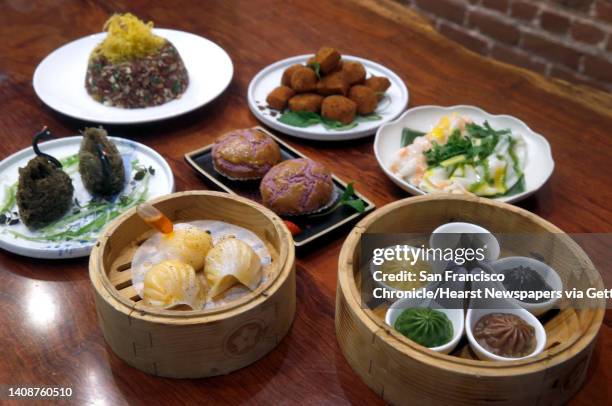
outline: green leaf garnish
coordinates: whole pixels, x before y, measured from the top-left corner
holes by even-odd
[[[319,114],[305,111],[293,112],[294,111],[289,111],[282,114],[278,119],[278,121],[291,126],[300,127],[307,127],[316,124],[320,123],[322,118]]]
[[[321,79],[320,68],[320,64],[314,60],[307,65],[313,69],[316,75],[319,80]]]
[[[10,186],[5,185],[5,193],[3,202],[0,208],[0,214],[3,214],[11,210],[15,204],[17,185],[16,183]]]
[[[346,200],[350,198],[355,194],[353,182],[350,182],[346,187],[343,193],[340,198],[341,202],[343,200]]]
[[[511,188],[506,191],[507,192],[501,195],[505,196],[509,196],[514,195],[521,193],[525,191],[525,181],[524,176],[521,176],[521,177]]]
[[[373,113],[368,115],[362,116],[357,116],[356,119],[357,121],[361,121],[365,122],[370,121],[374,121],[381,120],[383,116]]]
[[[424,153],[429,167],[436,166],[448,159],[458,155],[465,155],[467,163],[483,160],[493,152],[499,140],[501,135],[509,134],[511,130],[495,130],[485,121],[483,126],[473,123],[466,124],[467,137],[462,137],[460,129],[455,129],[448,139],[446,145],[440,145],[434,141],[431,149]]]
[[[320,217],[325,216],[333,212],[342,206],[348,206],[352,208],[359,213],[364,213],[366,205],[363,200],[356,196],[354,190],[353,181],[346,186],[346,187],[340,198],[337,203],[327,210],[320,213],[313,214],[309,217]]]
[[[340,131],[345,131],[354,128],[362,121],[369,121],[380,120],[382,117],[376,114],[372,114],[365,116],[357,116],[354,121],[348,124],[344,124],[336,120],[326,119],[317,113],[305,111],[287,111],[278,118],[278,121],[287,125],[303,128],[308,127],[312,125],[319,124],[323,125],[327,130]]]
[[[425,135],[425,133],[420,131],[414,130],[407,128],[403,128],[402,132],[401,143],[401,147],[404,147],[409,145],[413,143],[415,138]]]
[[[344,206],[345,205],[352,207],[356,212],[363,213],[365,210],[365,204],[363,200],[359,199],[352,199],[344,202]]]
[[[355,120],[352,122],[348,124],[344,124],[338,121],[334,120],[330,120],[323,117],[321,117],[321,123],[325,128],[329,130],[340,131],[348,130],[353,128],[357,126],[358,122]]]

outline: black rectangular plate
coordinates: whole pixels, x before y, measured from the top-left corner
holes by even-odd
[[[365,202],[366,208],[362,214],[347,206],[343,206],[329,214],[321,217],[305,216],[289,216],[283,217],[299,226],[303,232],[293,237],[296,247],[301,247],[314,241],[341,226],[354,221],[375,208],[374,204],[368,200],[362,195],[356,192],[357,196]],[[213,167],[212,154],[212,144],[200,149],[187,153],[185,159],[204,179],[209,185],[216,189],[248,198],[261,204],[261,197],[259,191],[260,180],[248,181],[233,181],[219,174]],[[281,151],[281,159],[284,160],[307,157],[291,147],[262,127],[253,127],[267,134],[277,142]],[[333,181],[340,194],[345,191],[347,184],[332,174]]]

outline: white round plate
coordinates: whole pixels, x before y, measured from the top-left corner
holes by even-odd
[[[106,33],[100,33],[81,38],[58,48],[46,57],[37,67],[33,77],[33,84],[35,92],[42,101],[56,111],[75,118],[96,123],[109,124],[132,124],[156,121],[171,118],[194,110],[210,102],[222,93],[230,83],[233,75],[233,66],[229,55],[218,45],[200,36],[181,31],[166,29],[154,29],[155,33],[169,40],[177,49],[183,60],[189,75],[189,86],[180,98],[158,106],[144,108],[128,109],[106,106],[94,100],[85,90],[85,77],[89,56],[94,47],[105,38]]]
[[[157,152],[142,144],[122,138],[110,137],[117,146],[123,158],[126,171],[126,187],[113,201],[113,205],[107,208],[100,214],[75,220],[68,225],[72,231],[102,216],[106,216],[113,210],[125,211],[130,207],[121,207],[119,200],[126,195],[134,197],[139,196],[146,200],[174,192],[174,178],[168,163]],[[33,231],[20,222],[13,225],[6,223],[0,224],[0,248],[24,256],[47,259],[84,257],[88,255],[100,232],[95,232],[81,236],[77,239],[67,239],[51,240],[44,236],[51,232]],[[18,180],[18,169],[26,166],[27,162],[35,156],[31,146],[10,156],[0,162],[0,211],[2,211]],[[78,153],[82,136],[73,136],[50,141],[39,144],[40,150],[61,160]],[[93,198],[85,189],[78,171],[78,163],[63,166],[71,178],[75,190],[74,195],[82,208]],[[153,168],[152,173],[147,169],[144,180],[134,181],[135,173],[144,168]],[[13,204],[7,215],[11,217],[18,217],[16,204]],[[73,206],[59,222],[76,213],[77,205]],[[65,231],[67,227],[59,227],[56,222],[59,231]]]
[[[248,90],[248,100],[249,108],[258,119],[268,126],[286,134],[305,139],[324,141],[351,140],[366,137],[375,133],[380,126],[398,117],[408,104],[409,92],[401,78],[392,71],[377,63],[364,59],[347,55],[342,55],[342,60],[356,61],[361,62],[365,67],[368,76],[386,76],[392,84],[386,93],[386,97],[379,104],[376,113],[382,116],[381,120],[360,122],[357,126],[351,129],[339,131],[326,129],[323,125],[318,124],[303,128],[286,125],[277,120],[280,115],[278,111],[267,108],[266,97],[274,88],[280,86],[282,74],[286,68],[294,64],[305,64],[312,54],[308,54],[289,58],[275,63],[260,71],[250,82]]]
[[[396,152],[400,148],[402,129],[406,127],[412,129],[425,132],[430,131],[442,116],[455,112],[468,118],[481,125],[486,119],[494,129],[509,129],[514,133],[522,135],[527,145],[527,161],[524,169],[525,183],[525,191],[513,195],[497,197],[494,200],[510,203],[518,201],[532,194],[542,187],[551,175],[554,169],[554,163],[549,143],[544,137],[530,129],[523,121],[508,115],[492,115],[477,107],[464,105],[446,107],[434,106],[421,106],[412,108],[406,111],[400,118],[381,127],[377,132],[374,143],[374,152],[380,166],[388,177],[396,184],[403,189],[414,195],[421,195],[426,193],[392,173],[389,168]]]

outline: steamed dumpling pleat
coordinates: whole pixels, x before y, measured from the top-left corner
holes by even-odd
[[[213,298],[224,292],[238,282],[252,290],[257,287],[262,277],[261,266],[261,261],[259,257],[251,247],[243,241],[233,238],[229,238],[218,243],[209,251],[205,261],[205,274],[210,287],[209,294]]]
[[[146,273],[144,283],[143,300],[145,304],[156,307],[169,308],[182,304],[190,306],[193,310],[202,308],[205,298],[205,293],[201,283],[197,276],[195,271],[191,265],[175,260],[166,260],[155,265]]]
[[[169,253],[168,257],[179,260],[192,266],[197,272],[203,268],[206,255],[213,246],[213,241],[211,235],[204,230],[191,226],[179,228],[175,227],[174,231],[168,235],[164,235],[161,240],[159,250],[165,250]]]

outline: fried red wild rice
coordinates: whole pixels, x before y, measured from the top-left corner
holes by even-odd
[[[85,83],[87,91],[94,99],[106,105],[127,108],[140,108],[160,105],[180,97],[188,87],[189,79],[187,71],[177,49],[167,40],[165,44],[156,54],[123,62],[113,63],[102,55],[93,56],[90,60],[88,65]]]

